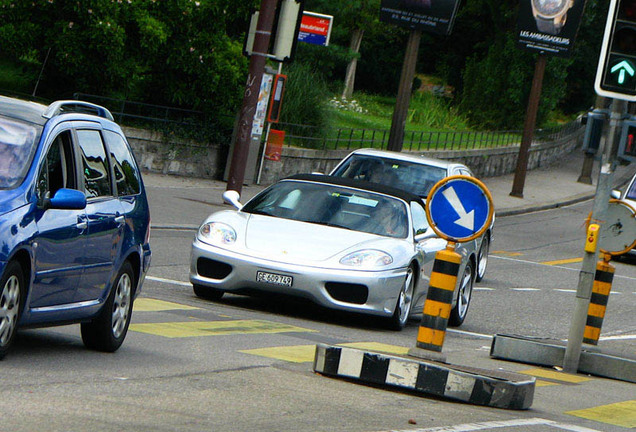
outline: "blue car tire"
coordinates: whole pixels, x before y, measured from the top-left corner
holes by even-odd
[[[22,299],[25,291],[23,271],[19,263],[13,261],[8,263],[3,276],[0,280],[0,360],[5,357],[15,337],[17,327],[22,309]]]
[[[117,276],[113,287],[109,296],[97,318],[90,322],[81,324],[81,333],[84,344],[87,348],[105,352],[114,352],[121,346],[126,336],[132,314],[132,307],[135,284],[135,280],[133,270],[129,261],[125,261]]]

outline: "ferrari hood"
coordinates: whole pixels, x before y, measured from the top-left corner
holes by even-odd
[[[376,235],[334,227],[290,220],[256,215],[252,215],[247,222],[245,229],[245,247],[252,254],[266,258],[288,262],[326,261],[349,250],[353,251],[368,247],[385,240]]]

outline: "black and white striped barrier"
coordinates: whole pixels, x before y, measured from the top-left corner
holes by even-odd
[[[478,405],[509,409],[528,409],[534,400],[535,378],[520,374],[449,365],[445,363],[429,362],[418,359],[397,356],[375,352],[363,351],[358,349],[317,344],[314,362],[314,371],[324,375],[362,381],[371,384],[393,386],[430,395]]]

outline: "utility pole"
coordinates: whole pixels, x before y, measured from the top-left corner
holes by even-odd
[[[523,198],[523,193],[529,157],[529,152],[532,142],[542,87],[542,83],[545,72],[546,62],[546,55],[543,53],[539,53],[537,58],[533,80],[528,102],[526,115],[523,134],[518,156],[512,190],[510,195],[516,197]]]
[[[576,373],[578,369],[586,322],[587,314],[593,287],[594,279],[599,252],[591,253],[585,252],[579,277],[579,283],[577,288],[576,303],[565,354],[563,368],[565,372]],[[617,137],[623,116],[627,110],[627,102],[619,99],[614,99],[612,105],[609,126],[604,144],[599,150],[602,156],[600,173],[590,222],[601,226],[605,223],[610,197],[613,175],[613,171],[617,153]]]
[[[227,190],[235,190],[240,193],[243,185],[254,116],[256,109],[262,79],[268,54],[270,40],[276,8],[277,0],[262,0],[254,40],[253,51],[250,58],[249,70],[238,124],[238,128],[228,177]]]
[[[403,146],[404,133],[412,89],[421,35],[421,30],[411,30],[408,41],[402,69],[395,109],[394,109],[388,144],[388,149],[394,151],[401,151]]]

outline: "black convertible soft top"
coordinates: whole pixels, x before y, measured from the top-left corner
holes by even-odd
[[[404,190],[376,183],[360,180],[320,174],[297,174],[289,177],[282,180],[295,180],[325,183],[340,186],[355,188],[367,191],[385,194],[401,199],[407,202],[416,201],[424,207],[425,205],[421,198],[421,197]]]

